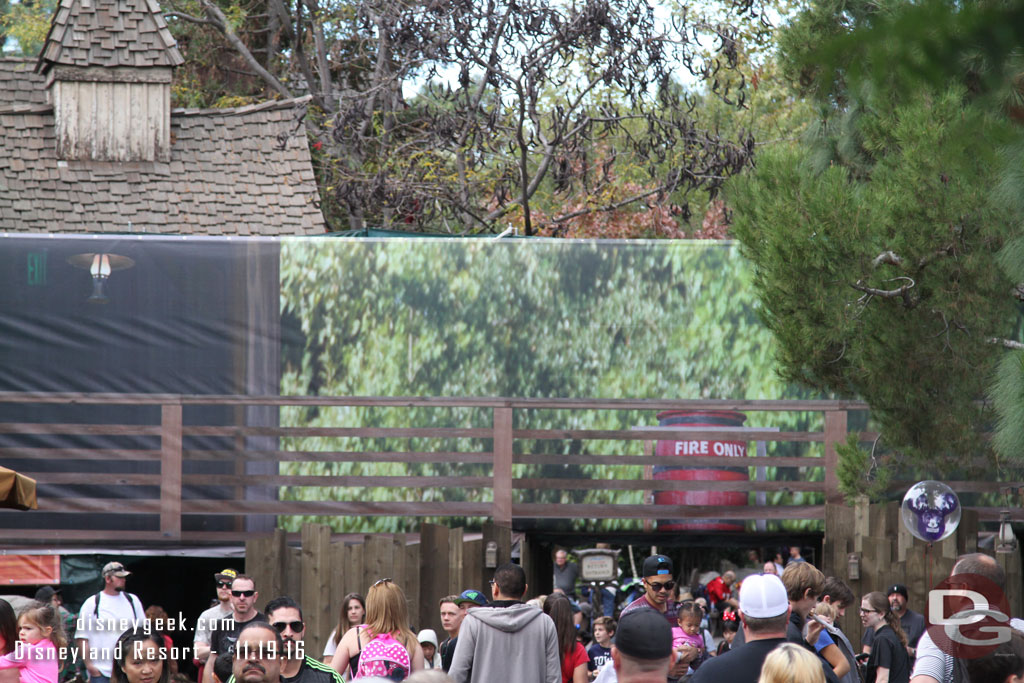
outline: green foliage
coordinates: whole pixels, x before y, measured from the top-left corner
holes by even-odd
[[[991,397],[998,416],[998,421],[993,445],[997,452],[1018,460],[1024,451],[1024,352],[1014,351],[1005,355],[1000,361],[991,390]]]
[[[772,371],[773,345],[767,330],[759,324],[748,264],[730,246],[704,243],[592,243],[457,241],[286,241],[282,255],[282,314],[302,331],[287,342],[281,393],[356,395],[689,398],[773,398],[802,395],[781,382]],[[311,426],[432,426],[489,427],[490,411],[425,408],[402,409],[338,408],[313,412],[298,407],[282,410],[281,424]],[[573,454],[641,454],[640,442],[516,441],[523,453],[564,454],[566,464],[555,466],[516,465],[515,477],[610,479],[641,476],[641,469],[572,463]],[[628,411],[576,412],[537,410],[516,412],[517,429],[623,429],[657,423],[654,415]],[[304,450],[488,452],[489,439],[438,439],[366,440],[308,438],[287,445]],[[317,499],[489,501],[489,489],[292,489],[285,493],[289,499]],[[289,474],[397,474],[490,476],[490,465],[347,463],[324,465],[294,463],[281,466]],[[640,503],[640,493],[545,490],[516,492],[520,502]],[[374,520],[337,518],[324,521],[341,530],[398,530],[407,521],[391,517]],[[749,423],[757,427],[766,421],[785,430],[807,428],[813,418],[800,414],[764,416],[752,413]],[[770,502],[800,502],[785,494],[774,494]],[[802,452],[775,452],[780,455],[821,454],[804,446]]]
[[[15,40],[18,48],[13,54],[18,56],[35,57],[41,49],[50,25],[50,18],[56,6],[56,0],[23,0],[19,2],[0,2],[0,36]],[[4,47],[4,41],[0,39],[0,47]]]
[[[874,502],[881,500],[887,491],[891,476],[891,470],[881,466],[875,455],[875,449],[867,450],[860,447],[856,434],[850,434],[845,444],[837,445],[838,460],[837,475],[839,486],[848,503],[852,505],[858,498],[865,497]]]
[[[877,98],[872,109],[852,122],[861,161],[845,164],[839,157],[822,170],[816,163],[820,145],[834,145],[842,137],[834,132],[817,146],[795,150],[777,149],[761,156],[756,172],[731,184],[728,197],[735,212],[734,234],[742,241],[744,253],[756,264],[755,286],[764,305],[763,316],[776,338],[784,377],[821,390],[862,397],[870,403],[887,444],[919,458],[948,462],[983,451],[976,434],[990,416],[978,404],[1000,351],[987,339],[1011,333],[1016,312],[1007,294],[1010,284],[994,265],[996,254],[1015,229],[1009,217],[991,202],[989,189],[999,176],[995,141],[1006,137],[1005,126],[996,115],[964,106],[964,91],[954,87],[936,96],[907,97],[884,109]]]

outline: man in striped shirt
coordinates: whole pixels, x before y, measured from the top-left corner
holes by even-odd
[[[954,670],[956,663],[954,656],[940,649],[926,629],[918,642],[916,658],[911,676],[911,683],[953,683],[955,679]],[[950,576],[971,574],[986,578],[1001,589],[1005,589],[1005,573],[993,557],[981,553],[972,553],[960,557],[954,566]],[[1024,621],[1015,618],[1009,620],[1009,625],[1015,630],[1024,632]]]

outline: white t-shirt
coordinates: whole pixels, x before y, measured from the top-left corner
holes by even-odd
[[[219,627],[219,622],[226,619],[231,619],[234,614],[229,602],[226,606],[220,602],[218,604],[202,612],[196,622],[195,626],[194,645],[199,643],[210,644],[213,631]]]
[[[114,648],[118,639],[123,632],[145,623],[145,613],[139,598],[131,594],[121,592],[112,596],[105,593],[100,593],[87,598],[80,609],[75,638],[87,640],[92,662],[105,677],[111,677]],[[98,616],[95,602],[99,598]]]
[[[334,641],[337,629],[333,629],[326,643],[323,654],[323,657],[333,657],[336,652],[337,645]]]

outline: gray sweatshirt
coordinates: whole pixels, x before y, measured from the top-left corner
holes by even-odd
[[[449,675],[458,683],[561,683],[561,664],[554,622],[538,608],[520,603],[514,603],[507,606],[478,607],[470,609],[462,623]]]

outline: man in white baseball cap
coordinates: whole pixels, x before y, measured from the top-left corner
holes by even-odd
[[[731,683],[757,683],[763,663],[769,652],[786,641],[786,628],[789,618],[790,604],[785,587],[778,576],[769,574],[759,575],[755,574],[745,578],[740,586],[739,611],[745,638],[744,644],[720,656],[706,661],[695,674],[694,683],[725,680]]]

